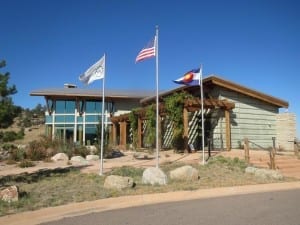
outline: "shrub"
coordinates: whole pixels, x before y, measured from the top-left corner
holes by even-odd
[[[3,150],[8,151],[12,151],[12,150],[17,148],[17,146],[13,144],[7,143],[6,143],[1,146]]]
[[[47,154],[45,147],[41,144],[41,142],[35,140],[31,142],[30,141],[28,148],[26,152],[27,158],[32,160],[35,161],[42,160],[46,158]]]
[[[20,168],[34,167],[35,165],[35,163],[29,160],[22,160],[19,165]]]
[[[20,161],[24,159],[25,159],[26,155],[25,150],[21,148],[19,149],[14,148],[16,149],[11,149],[10,153],[9,160],[16,161]]]
[[[143,174],[144,169],[140,168],[137,168],[129,166],[121,166],[123,167],[116,168],[112,170],[111,175],[125,176],[134,177],[141,177]]]
[[[79,155],[85,158],[87,154],[88,156],[89,152],[89,151],[86,147],[82,146],[75,146],[74,149],[74,153],[72,154],[77,155]]]
[[[17,139],[17,133],[13,131],[5,131],[7,132],[3,132],[2,141],[5,142],[9,142],[13,141]]]

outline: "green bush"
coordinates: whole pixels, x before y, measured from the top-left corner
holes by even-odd
[[[3,132],[2,141],[5,142],[9,142],[13,141],[17,139],[17,133],[13,131],[5,131],[7,132]]]
[[[26,158],[26,154],[24,149],[20,149],[14,148],[15,149],[11,149],[10,153],[9,160],[16,161],[20,161]]]
[[[35,165],[35,163],[29,160],[22,160],[19,165],[20,168],[34,167]]]
[[[35,140],[31,142],[30,142],[27,150],[26,153],[27,158],[34,161],[44,160],[47,156],[47,153],[45,148],[42,144],[41,142]]]
[[[208,165],[217,164],[222,164],[222,165],[227,167],[229,169],[233,169],[231,170],[238,168],[243,171],[244,171],[247,166],[247,163],[245,161],[240,159],[236,157],[232,159],[233,158],[229,158],[222,156],[219,156],[215,157],[210,160],[209,161]]]
[[[22,139],[24,136],[24,128],[23,128],[18,132],[12,131],[0,132],[0,140],[2,140],[2,142],[10,142],[14,141],[18,139]]]
[[[82,146],[75,146],[74,149],[74,153],[72,154],[76,155],[81,156],[85,158],[87,154],[88,156],[89,152],[89,151],[86,147]]]
[[[144,169],[142,168],[137,168],[129,166],[121,166],[123,167],[116,168],[111,171],[111,175],[125,176],[134,177],[142,177]]]
[[[1,146],[3,150],[8,151],[12,151],[13,149],[17,149],[17,146],[13,144],[7,143],[5,143]]]

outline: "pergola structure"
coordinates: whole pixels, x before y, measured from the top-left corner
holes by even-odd
[[[235,104],[226,100],[212,99],[203,99],[203,109],[214,109],[218,108],[225,111],[225,115],[226,131],[226,149],[229,151],[231,148],[231,140],[230,117],[230,112],[235,106]],[[129,122],[129,114],[123,114],[123,115],[111,117],[111,122],[113,123],[112,132],[112,140],[111,138],[112,143],[116,143],[117,135],[117,129],[119,126],[120,142],[120,146],[126,146],[127,138],[127,125]],[[184,124],[183,138],[185,141],[184,145],[186,151],[188,148],[188,135],[189,127],[188,112],[193,112],[201,110],[201,102],[199,98],[191,99],[185,101],[183,107],[183,126]],[[135,112],[138,117],[138,127],[137,147],[140,148],[142,147],[142,122],[146,119],[145,116],[146,109],[145,107],[135,111]],[[165,108],[163,103],[161,102],[159,106],[159,137],[161,133],[161,118],[166,116]],[[161,145],[161,143],[158,144]]]

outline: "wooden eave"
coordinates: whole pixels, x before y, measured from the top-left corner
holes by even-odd
[[[235,108],[235,104],[226,100],[210,99],[204,99],[203,101],[205,108],[210,108],[214,109],[215,108],[219,108],[227,110],[231,110],[231,109]],[[186,100],[184,106],[185,107],[191,112],[198,111],[201,106],[201,99],[198,98],[194,99]]]
[[[220,78],[216,76],[210,76],[202,80],[205,85],[210,85],[210,84],[219,86],[248,96],[258,99],[276,106],[281,107],[288,108],[289,104],[288,102],[263,93],[257,91],[238,84]]]

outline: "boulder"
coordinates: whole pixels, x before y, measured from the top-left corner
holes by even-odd
[[[111,176],[107,176],[104,182],[104,188],[111,189],[115,189],[120,190],[126,188],[131,188],[135,185],[133,181],[133,178],[129,177],[126,177],[114,175],[109,175]]]
[[[82,164],[82,166],[89,165],[89,163],[86,159],[81,156],[73,156],[70,160],[71,164],[73,165],[77,165],[81,166]]]
[[[279,171],[267,169],[257,169],[254,174],[257,177],[264,178],[262,179],[269,178],[279,180],[283,179],[283,177],[281,173]]]
[[[189,165],[187,165],[175,169],[171,171],[170,172],[170,179],[175,180],[179,180],[192,181],[200,179],[198,170]]]
[[[98,161],[99,160],[99,156],[97,155],[87,155],[86,158],[86,160],[91,161]]]
[[[18,201],[19,191],[17,186],[10,186],[5,188],[1,190],[0,191],[0,200],[7,202],[13,202]]]
[[[279,172],[281,171],[266,169],[263,168],[247,167],[245,170],[246,173],[254,174],[257,177],[264,179],[270,178],[272,179],[281,180],[283,179],[283,175]]]
[[[245,173],[255,174],[254,173],[256,172],[257,168],[249,166],[245,169]]]
[[[58,153],[56,154],[52,157],[50,158],[54,161],[68,161],[69,159],[69,157],[64,153]]]
[[[159,168],[152,167],[145,169],[143,173],[142,179],[142,183],[147,184],[156,185],[154,184],[162,185],[166,185],[167,183],[167,178],[166,174]]]

